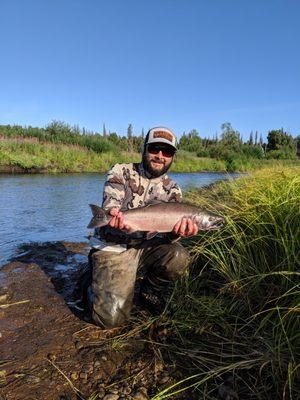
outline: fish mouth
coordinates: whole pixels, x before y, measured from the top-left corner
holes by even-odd
[[[217,221],[213,226],[213,229],[218,229],[222,228],[225,224],[225,221],[223,220],[219,220],[221,221]]]
[[[216,221],[212,222],[212,224],[207,226],[205,230],[209,231],[210,230],[217,230],[221,228],[225,225],[225,220],[222,218],[219,219],[215,220]]]

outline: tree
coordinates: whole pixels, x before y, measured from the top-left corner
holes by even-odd
[[[103,125],[103,130],[102,134],[105,139],[107,137],[107,133],[105,125],[105,122]]]
[[[269,158],[286,159],[295,157],[297,152],[296,147],[296,143],[292,136],[287,133],[282,130],[284,129],[275,130],[269,131],[267,139],[267,157]]]
[[[222,129],[221,137],[221,141],[224,145],[229,146],[237,146],[241,144],[240,134],[239,132],[234,130],[232,127],[231,123],[227,122],[221,125],[221,131]]]
[[[268,151],[275,150],[279,150],[285,147],[289,148],[291,149],[295,147],[294,141],[292,136],[287,133],[282,130],[284,129],[280,129],[278,130],[273,130],[269,131],[267,139],[267,149]]]
[[[249,142],[248,142],[250,146],[253,146],[253,131],[251,131],[250,134],[249,138]]]
[[[296,144],[296,146],[297,156],[300,157],[300,135],[298,135],[295,140]]]
[[[133,151],[133,140],[132,142],[133,128],[131,123],[130,123],[127,129],[127,133],[128,147],[128,151],[131,152]]]

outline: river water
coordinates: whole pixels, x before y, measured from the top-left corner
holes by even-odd
[[[87,240],[86,237],[89,232],[86,227],[91,217],[91,213],[88,203],[101,204],[105,175],[97,174],[73,174],[45,175],[40,174],[36,175],[0,175],[0,266],[7,262],[16,251],[19,245],[23,243],[53,241],[61,240],[78,242]],[[203,187],[219,180],[235,177],[237,174],[207,173],[171,173],[169,174],[179,185],[183,191],[193,187]]]

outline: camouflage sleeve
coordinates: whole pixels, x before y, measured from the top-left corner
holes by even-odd
[[[174,182],[170,190],[170,193],[168,201],[171,202],[181,202],[182,200],[182,192],[178,185]]]
[[[122,206],[125,195],[124,177],[121,169],[120,164],[116,164],[108,172],[106,181],[104,186],[103,197],[102,208],[106,209],[110,209],[114,207],[122,208]]]

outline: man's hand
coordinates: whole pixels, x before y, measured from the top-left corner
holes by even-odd
[[[197,234],[199,229],[198,230],[198,226],[195,224],[191,218],[187,218],[183,217],[181,220],[176,223],[172,231],[173,233],[181,236],[184,237],[192,236]]]
[[[124,223],[124,217],[123,213],[118,210],[120,209],[115,207],[110,210],[109,214],[113,216],[113,217],[108,224],[110,226],[117,229],[129,231],[130,229],[130,227]]]

